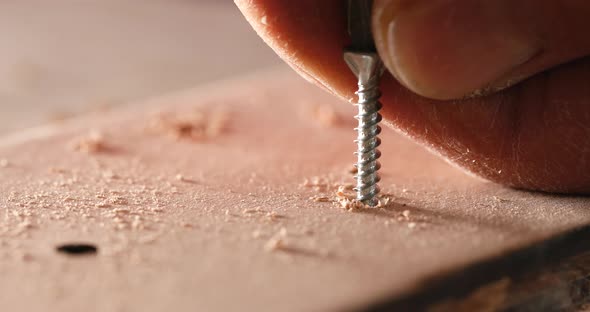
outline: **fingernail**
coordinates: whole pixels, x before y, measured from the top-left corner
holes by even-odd
[[[450,99],[461,98],[486,88],[532,58],[537,52],[536,39],[511,19],[510,11],[511,1],[505,0],[490,1],[484,0],[421,0],[382,0],[376,2],[373,28],[377,47],[387,67],[400,82],[412,91],[426,97],[437,99]]]

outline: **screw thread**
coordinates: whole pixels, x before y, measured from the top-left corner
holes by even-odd
[[[357,169],[355,190],[357,194],[357,199],[367,205],[372,206],[376,206],[378,202],[377,196],[380,191],[378,184],[380,177],[378,173],[380,166],[379,159],[381,154],[378,148],[381,142],[378,136],[381,132],[381,128],[378,123],[383,119],[379,112],[382,106],[378,100],[381,95],[378,86],[379,77],[375,77],[364,83],[359,83],[357,94],[358,96],[358,115],[354,117],[358,120],[357,137],[355,141],[357,144],[357,163],[355,166]]]

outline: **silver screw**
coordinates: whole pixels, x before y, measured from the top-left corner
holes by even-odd
[[[375,50],[371,29],[371,13],[373,0],[348,0],[348,30],[352,42],[351,46],[344,51],[343,58],[358,79],[358,104],[358,113],[356,117],[358,121],[357,134],[357,162],[356,187],[357,199],[365,204],[373,207],[379,205],[377,196],[380,190],[377,184],[380,180],[378,173],[380,166],[378,159],[381,155],[377,148],[381,142],[378,136],[381,131],[379,124],[382,118],[379,112],[382,106],[378,100],[381,95],[379,88],[379,81],[384,70],[383,64]]]
[[[356,179],[356,187],[357,199],[365,204],[373,207],[378,204],[377,196],[380,190],[377,184],[380,180],[378,173],[380,166],[378,159],[381,155],[379,150],[377,149],[381,142],[378,136],[382,130],[379,124],[382,118],[379,112],[382,106],[378,100],[381,94],[378,88],[379,80],[383,71],[383,66],[381,61],[376,53],[369,53],[346,51],[344,54],[344,59],[352,71],[358,79],[358,90],[356,93],[358,96],[358,114],[356,118],[358,121],[356,144],[357,142],[357,163],[355,166],[357,170]]]

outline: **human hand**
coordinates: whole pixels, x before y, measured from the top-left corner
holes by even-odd
[[[384,121],[464,168],[484,178],[513,187],[561,193],[590,193],[590,57],[590,38],[585,33],[590,27],[590,2],[582,0],[375,0],[373,14],[373,30],[377,49],[390,74],[384,75],[381,84]],[[284,60],[304,77],[330,92],[347,100],[355,99],[356,80],[342,59],[342,50],[348,43],[345,0],[300,0],[296,1],[258,0],[235,0],[238,6],[259,34]]]

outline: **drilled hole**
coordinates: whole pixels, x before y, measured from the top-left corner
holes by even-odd
[[[93,255],[97,253],[98,249],[95,245],[91,244],[80,243],[76,243],[74,244],[64,244],[56,247],[56,251],[64,254],[76,256],[83,255]]]

